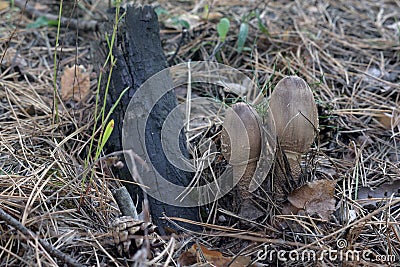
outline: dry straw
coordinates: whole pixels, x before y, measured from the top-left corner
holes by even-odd
[[[374,255],[394,255],[398,263],[400,256],[399,200],[391,196],[366,205],[357,198],[357,190],[363,186],[375,187],[399,179],[400,175],[400,104],[400,58],[399,27],[400,7],[398,1],[328,1],[297,1],[215,1],[209,11],[231,18],[231,27],[224,45],[215,50],[218,37],[212,19],[182,36],[179,32],[163,29],[162,38],[166,54],[173,63],[185,62],[190,59],[203,60],[216,60],[241,70],[254,80],[268,99],[279,80],[288,75],[299,75],[310,85],[319,111],[319,141],[313,147],[302,167],[304,180],[319,179],[340,179],[335,193],[338,211],[330,222],[307,215],[285,215],[286,219],[296,223],[296,227],[281,230],[278,226],[267,224],[269,220],[254,222],[255,231],[238,230],[239,225],[228,224],[237,220],[222,200],[211,206],[205,235],[196,235],[198,241],[232,255],[240,253],[255,256],[267,244],[272,249],[296,250],[311,249],[319,253],[328,248],[335,248],[338,238],[344,238],[353,250],[371,250]],[[26,25],[32,21],[27,14],[21,15],[17,9],[1,9],[0,52],[2,58],[0,77],[0,208],[18,221],[20,225],[6,224],[4,215],[0,220],[0,265],[15,266],[55,266],[63,264],[40,240],[45,240],[62,253],[83,264],[99,266],[103,264],[122,266],[126,263],[109,246],[109,222],[119,213],[110,191],[119,185],[102,160],[97,166],[94,180],[82,192],[81,177],[85,148],[90,137],[93,120],[93,99],[74,107],[60,104],[58,124],[52,124],[52,89],[55,30],[50,27],[27,30]],[[90,66],[89,40],[96,37],[91,33],[66,29],[61,33],[57,71],[75,62]],[[257,17],[249,20],[249,34],[242,53],[234,51],[242,15],[259,8],[261,18],[268,30],[268,35],[260,32]],[[172,14],[200,10],[204,1],[185,2],[183,6],[172,5],[169,1],[159,1],[162,6]],[[165,257],[156,258],[159,262],[175,260],[182,251],[171,241],[161,248],[169,249]],[[261,207],[274,204],[268,192],[258,198]],[[335,266],[338,261],[325,258],[320,266]],[[358,264],[373,266],[387,263],[382,260],[375,262],[364,261]],[[312,262],[293,261],[292,266],[314,266]],[[217,175],[224,166],[213,166],[213,174]],[[209,88],[204,88],[200,93],[206,94],[215,92]],[[93,8],[93,12],[100,14],[104,8]],[[21,230],[20,226],[30,230],[31,235]],[[248,94],[256,97],[259,91]],[[83,12],[90,12],[90,5]]]

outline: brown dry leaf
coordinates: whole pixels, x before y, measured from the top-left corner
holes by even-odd
[[[379,123],[383,126],[383,128],[390,130],[388,129],[391,129],[392,124],[391,123],[392,119],[390,115],[390,114],[385,113],[378,115],[378,119]]]
[[[193,265],[197,263],[197,259],[196,254],[193,254],[191,250],[190,252],[191,248],[189,251],[186,251],[181,254],[178,259],[179,266],[189,266]]]
[[[391,197],[393,194],[395,197],[400,196],[400,180],[396,180],[391,183],[385,183],[381,185],[374,190],[373,190],[368,187],[361,187],[358,192],[358,199],[364,199],[373,198],[377,199]]]
[[[400,129],[400,112],[396,111],[391,112],[393,113],[382,113],[377,115],[379,123],[386,129],[389,130],[393,128],[399,127]]]
[[[237,81],[237,83],[229,83],[220,81],[216,82],[222,87],[223,87],[223,90],[230,93],[234,93],[241,97],[245,97],[252,85],[250,80],[243,80],[241,81]]]
[[[213,251],[208,249],[204,246],[200,244],[200,247],[195,244],[190,248],[197,252],[196,253],[198,261],[199,263],[201,260],[202,256],[210,263],[217,267],[221,267],[226,266],[230,263],[230,259],[223,256],[221,252],[217,251]]]
[[[251,258],[246,256],[240,256],[236,258],[229,266],[235,267],[239,267],[248,266],[251,260]],[[251,265],[249,266],[252,267],[257,266],[253,264]]]
[[[213,266],[218,267],[227,267],[225,266],[238,267],[247,266],[250,262],[250,257],[239,256],[231,263],[233,257],[224,257],[221,252],[217,251],[213,251],[208,249],[204,246],[200,244],[201,245],[194,244],[189,250],[181,254],[178,260],[179,266],[188,266],[193,265],[197,263],[202,263],[204,259]]]
[[[0,1],[0,11],[2,11],[8,8],[9,6],[9,2],[7,1]]]
[[[61,78],[61,96],[62,100],[66,101],[71,99],[74,101],[79,102],[85,99],[89,95],[90,91],[90,78],[84,67],[81,64],[78,68],[75,64],[74,66],[65,68]]]
[[[207,14],[203,14],[202,20],[207,20],[213,22],[218,22],[223,16],[223,14],[219,12],[211,12]]]
[[[48,6],[40,3],[35,3],[34,5],[34,9],[37,10],[42,11],[46,11],[50,8]]]
[[[4,53],[0,54],[0,57],[4,57],[3,58],[2,64],[5,66],[9,66],[13,65],[15,66],[19,66],[20,69],[22,69],[28,65],[27,61],[20,55],[19,51],[18,51],[13,47],[9,47]],[[1,9],[1,1],[0,3],[0,11]]]
[[[287,201],[282,204],[282,214],[285,215],[289,215],[294,214],[294,215],[298,214],[298,213],[300,209],[291,204],[291,203]]]
[[[334,192],[337,181],[335,180],[318,180],[306,184],[296,189],[288,195],[288,201],[294,206],[299,209],[304,209],[309,215],[316,214],[320,215],[322,219],[329,220],[330,216],[335,209],[335,203]]]

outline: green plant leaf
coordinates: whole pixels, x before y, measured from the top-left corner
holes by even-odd
[[[257,10],[256,13],[256,15],[258,23],[258,27],[262,33],[267,34],[265,35],[269,36],[269,32],[267,28],[264,24],[262,20],[261,19],[259,10]]]
[[[243,50],[244,45],[248,35],[249,27],[248,23],[246,22],[242,22],[244,23],[241,23],[238,37],[237,44],[237,49],[240,54]]]
[[[180,18],[181,17],[173,17],[172,20],[174,25],[178,25],[182,26],[182,28],[190,29],[190,25],[188,21],[185,20]]]
[[[47,25],[50,26],[58,26],[58,20],[48,20]]]
[[[34,22],[27,25],[26,27],[27,29],[38,28],[45,26],[48,26],[49,25],[49,21],[45,16],[41,16],[37,18]]]
[[[209,13],[209,6],[207,3],[204,7],[203,16],[202,14],[203,19],[208,19]]]
[[[101,151],[105,145],[109,138],[113,130],[114,126],[114,119],[110,120],[106,127],[102,137],[99,151]]]
[[[178,24],[180,24],[183,28],[190,29],[190,25],[186,20],[180,19],[178,20]]]
[[[222,18],[218,24],[217,27],[217,31],[219,36],[219,40],[222,42],[224,42],[226,38],[227,34],[229,30],[230,25],[230,21],[226,18]]]
[[[156,7],[154,10],[157,15],[158,16],[165,15],[169,15],[169,12],[165,9],[159,6],[160,7]]]

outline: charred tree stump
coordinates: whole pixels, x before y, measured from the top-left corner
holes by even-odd
[[[116,43],[113,48],[113,54],[117,60],[112,73],[110,87],[107,95],[102,94],[107,100],[108,111],[117,100],[123,90],[129,87],[128,91],[122,98],[112,115],[115,122],[114,130],[105,148],[107,153],[122,150],[122,127],[126,108],[138,88],[151,76],[168,67],[161,45],[159,34],[159,28],[157,16],[151,6],[139,7],[129,6],[126,11],[125,17],[119,23]],[[161,127],[168,114],[177,104],[176,95],[171,91],[162,97],[153,110],[146,125],[146,148],[152,156],[152,162],[159,172],[171,182],[178,185],[185,186],[189,184],[191,178],[191,174],[178,169],[168,161],[163,151],[161,143]],[[160,232],[164,235],[166,227],[174,228],[164,220],[159,219],[165,214],[170,217],[179,217],[199,221],[199,213],[198,208],[188,208],[171,206],[161,202],[149,196],[150,211],[153,221],[159,228]],[[111,36],[112,28],[114,24],[115,10],[111,10],[108,21],[99,26],[102,43],[94,47],[95,57],[99,69],[105,73],[104,77],[108,77],[109,69],[102,70],[102,65],[108,53],[108,47],[104,34]],[[134,181],[125,163],[125,168],[114,171],[118,177],[128,181]],[[138,195],[141,200],[140,188],[129,183],[125,184],[135,202]],[[184,154],[188,155],[184,134],[180,135],[180,147]],[[193,230],[200,230],[197,226],[185,224],[184,227]],[[153,133],[149,143],[147,133]],[[104,90],[107,78],[103,79],[103,90]],[[130,159],[125,155],[125,161]]]

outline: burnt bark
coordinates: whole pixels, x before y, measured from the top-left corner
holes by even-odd
[[[167,67],[166,60],[162,48],[159,35],[159,28],[157,16],[151,6],[137,7],[129,6],[126,11],[125,17],[119,22],[116,42],[113,48],[113,53],[117,61],[113,69],[108,94],[102,94],[102,98],[106,97],[108,111],[117,100],[123,90],[129,87],[128,91],[122,98],[112,115],[115,123],[114,130],[106,146],[106,152],[113,152],[122,150],[122,128],[126,109],[132,97],[134,98],[137,90],[148,78]],[[160,174],[174,184],[185,186],[189,184],[192,174],[178,169],[168,161],[163,151],[161,143],[161,131],[162,125],[168,114],[177,104],[177,98],[171,90],[159,100],[153,109],[146,124],[146,148],[153,164]],[[153,221],[159,228],[160,232],[164,234],[165,227],[175,228],[165,221],[159,218],[164,215],[183,218],[199,221],[199,215],[198,208],[175,207],[161,202],[149,196],[150,210]],[[101,69],[108,52],[108,46],[104,35],[107,34],[110,38],[114,24],[115,10],[111,10],[108,21],[100,25],[100,30],[102,42],[95,50],[96,55],[97,67],[102,70],[107,78],[110,69]],[[124,184],[128,189],[131,196],[136,203],[137,195],[141,201],[141,190],[136,186],[129,183]],[[115,170],[116,176],[128,181],[134,180],[126,166],[122,169]],[[181,151],[188,157],[185,138],[182,133],[179,139]],[[183,226],[192,230],[199,230],[197,226],[189,225]],[[103,78],[103,90],[107,79]],[[125,161],[130,159],[125,155]]]

